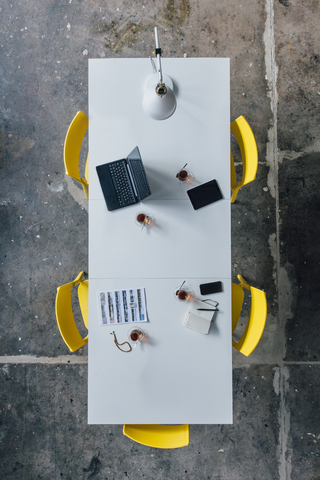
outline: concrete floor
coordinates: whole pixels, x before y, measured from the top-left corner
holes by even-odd
[[[1,388],[0,423],[1,478],[8,480],[28,479],[161,480],[221,479],[228,480],[320,480],[319,347],[319,189],[320,157],[319,110],[320,97],[319,74],[320,57],[319,0],[249,0],[245,2],[176,0],[135,2],[64,0],[52,0],[11,2],[4,0],[0,4],[0,40],[1,122],[0,126],[1,298],[0,367]],[[88,263],[87,234],[87,203],[81,188],[65,176],[62,156],[64,139],[69,123],[78,109],[87,112],[87,86],[88,58],[111,57],[147,57],[153,44],[153,26],[158,25],[164,55],[171,57],[231,57],[231,119],[243,114],[252,126],[258,143],[259,165],[257,180],[242,190],[232,208],[232,271],[234,279],[239,272],[253,285],[266,291],[268,303],[267,325],[259,346],[248,359],[234,350],[234,425],[191,425],[189,447],[173,451],[151,449],[134,443],[122,436],[122,426],[87,426],[87,348],[70,355],[57,329],[54,310],[56,287],[73,279]]]

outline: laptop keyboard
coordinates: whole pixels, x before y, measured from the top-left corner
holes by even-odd
[[[145,198],[151,194],[151,193],[147,180],[143,166],[141,160],[130,159],[129,162],[135,181],[138,194],[139,200],[141,200]]]
[[[116,194],[120,207],[131,205],[137,202],[135,198],[126,167],[125,162],[122,161],[118,162],[113,162],[108,164],[111,176],[114,186]]]

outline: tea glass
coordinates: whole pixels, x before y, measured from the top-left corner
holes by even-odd
[[[175,290],[175,298],[180,301],[191,301],[193,298],[192,292],[186,287],[184,287],[183,285],[178,287]]]
[[[182,185],[187,186],[191,184],[193,180],[193,177],[190,171],[183,167],[176,175],[176,180]]]
[[[135,219],[135,223],[142,228],[146,227],[145,226],[149,227],[154,223],[153,220],[152,216],[148,214],[145,212],[140,212],[136,215]]]
[[[128,334],[128,338],[130,342],[136,345],[144,340],[145,340],[146,336],[145,332],[140,328],[138,327],[133,327],[135,328],[131,328]]]

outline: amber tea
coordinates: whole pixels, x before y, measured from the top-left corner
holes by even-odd
[[[144,224],[146,220],[146,215],[142,213],[141,213],[137,215],[137,221],[142,224]]]
[[[178,172],[176,176],[180,181],[186,181],[188,178],[188,172],[186,170],[182,170]]]
[[[142,228],[146,226],[150,226],[153,224],[153,220],[151,216],[149,214],[142,212],[140,212],[136,215],[135,220],[136,224],[142,227]]]

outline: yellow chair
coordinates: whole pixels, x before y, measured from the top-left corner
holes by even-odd
[[[234,332],[237,326],[241,311],[244,297],[243,287],[251,292],[251,308],[249,318],[243,334],[238,342],[232,339],[232,345],[244,355],[249,356],[256,347],[259,342],[265,327],[267,312],[266,294],[261,290],[255,288],[248,285],[241,275],[237,276],[241,284],[232,284],[232,332]]]
[[[132,440],[143,445],[155,448],[170,449],[183,447],[189,445],[189,425],[123,425],[123,434],[130,438]]]
[[[235,167],[232,152],[231,153],[231,188],[232,192],[231,203],[235,201],[240,188],[254,180],[256,176],[258,165],[258,151],[254,135],[248,123],[243,116],[239,116],[235,121],[231,123],[231,129],[234,133],[239,144],[242,160],[243,167],[242,168],[242,177],[241,181],[237,183]]]
[[[78,290],[78,295],[83,321],[88,330],[88,280],[81,280],[85,272],[81,272],[74,281],[57,288],[56,303],[55,302],[56,317],[59,329],[63,339],[72,353],[77,350],[88,342],[88,334],[84,339],[80,334],[76,325],[73,314],[72,307],[71,293],[74,286],[79,285]]]
[[[82,142],[85,134],[88,128],[88,116],[79,110],[70,124],[65,140],[64,147],[64,160],[66,172],[67,175],[73,178],[81,183],[86,196],[88,199],[88,189],[89,185],[88,180],[88,155],[87,157],[85,169],[85,179],[80,177],[79,168],[79,159]]]

